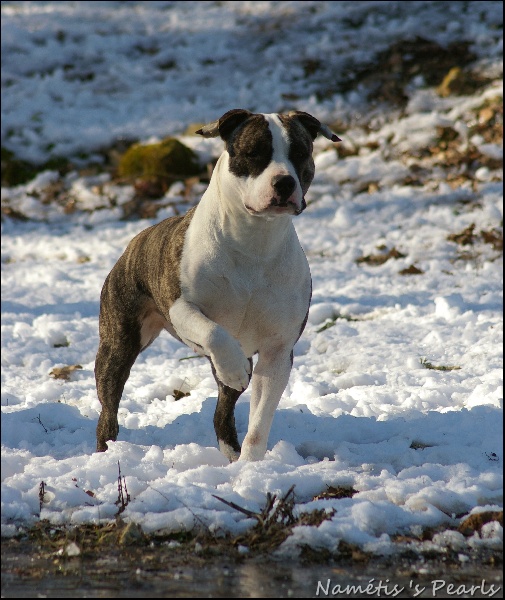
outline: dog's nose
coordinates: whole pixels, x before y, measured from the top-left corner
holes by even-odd
[[[294,178],[290,175],[277,175],[272,178],[272,186],[275,191],[281,202],[285,202],[291,195],[294,191],[296,187],[296,182]]]

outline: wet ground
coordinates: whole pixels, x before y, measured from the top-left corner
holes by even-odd
[[[376,598],[380,597],[415,598],[503,598],[501,560],[496,554],[465,561],[448,557],[427,558],[411,555],[393,558],[367,558],[363,556],[340,560],[312,556],[306,561],[275,560],[270,554],[253,557],[210,553],[203,548],[195,553],[195,546],[170,547],[169,543],[146,547],[108,548],[106,552],[69,557],[42,547],[32,540],[8,540],[2,542],[2,598],[174,598],[302,598],[307,597]]]

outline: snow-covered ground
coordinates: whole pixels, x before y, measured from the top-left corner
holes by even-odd
[[[53,155],[89,161],[118,139],[147,139],[176,135],[197,152],[203,162],[220,154],[223,142],[182,135],[190,123],[213,120],[232,107],[264,112],[304,109],[335,128],[343,141],[337,153],[329,141],[318,138],[315,147],[316,177],[307,197],[309,208],[294,221],[313,274],[313,298],[307,327],[295,349],[294,368],[273,423],[265,461],[229,464],[217,448],[212,422],[217,392],[208,363],[166,334],[140,356],[127,383],[119,411],[120,437],[105,453],[95,453],[95,430],[100,408],[92,375],[98,339],[99,295],[104,279],[134,234],[186,206],[180,182],[170,188],[155,219],[121,220],[123,205],[134,196],[133,188],[113,181],[107,173],[89,176],[73,171],[64,177],[47,170],[25,185],[2,189],[2,205],[29,220],[2,219],[2,535],[12,535],[44,518],[58,525],[106,522],[118,513],[118,460],[131,498],[122,516],[150,533],[187,530],[204,522],[212,532],[241,533],[255,521],[214,498],[214,494],[254,512],[263,508],[267,492],[283,494],[295,484],[296,510],[335,509],[334,516],[317,527],[297,526],[280,551],[295,552],[301,543],[335,550],[342,539],[376,553],[394,552],[396,534],[418,537],[427,527],[439,530],[430,542],[417,542],[417,548],[472,550],[480,547],[501,548],[503,530],[495,520],[468,538],[453,530],[468,513],[502,509],[502,253],[499,248],[502,223],[502,144],[486,133],[490,107],[502,106],[502,2],[195,2],[2,2],[2,145],[22,159],[41,163]],[[348,87],[351,75],[397,42],[421,36],[442,46],[466,40],[475,56],[474,71],[488,76],[472,94],[442,97],[418,75],[412,76],[403,108],[368,102],[363,84]],[[239,440],[246,434],[249,392],[245,392],[236,407]],[[357,492],[350,498],[313,500],[330,486],[353,487]],[[46,198],[58,184],[73,201],[73,212]],[[450,149],[460,160],[455,166],[439,139],[446,131],[453,132]],[[67,380],[51,377],[52,369],[79,364]],[[191,191],[195,202],[204,188],[200,182]],[[175,401],[174,389],[190,394]],[[46,487],[42,504],[39,495],[42,480]]]

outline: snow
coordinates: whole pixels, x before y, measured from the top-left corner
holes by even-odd
[[[437,526],[441,532],[417,547],[465,552],[477,547],[500,548],[503,529],[494,521],[468,539],[453,530],[463,515],[482,510],[499,510],[502,502],[502,256],[478,235],[502,224],[502,169],[480,167],[472,181],[450,186],[443,165],[431,165],[433,177],[417,186],[406,183],[412,161],[437,138],[437,127],[451,127],[460,134],[462,152],[470,141],[484,156],[500,161],[503,147],[480,138],[468,141],[469,113],[488,99],[501,98],[501,2],[363,2],[2,2],[2,144],[22,159],[43,162],[53,153],[89,160],[118,139],[151,140],[174,134],[198,153],[202,164],[222,151],[222,142],[182,134],[190,123],[209,122],[235,106],[266,113],[294,108],[310,112],[327,123],[348,122],[341,147],[359,147],[357,155],[341,156],[325,138],[315,143],[316,177],[307,196],[309,207],[294,223],[313,272],[313,298],[306,329],[296,346],[292,375],[275,416],[264,461],[229,464],[217,448],[212,420],[218,392],[207,363],[166,333],[139,357],[126,385],[119,411],[120,434],[106,453],[95,453],[95,428],[100,409],[93,374],[98,338],[99,295],[104,279],[134,234],[175,212],[168,203],[154,219],[121,221],[121,206],[133,197],[133,187],[115,184],[108,174],[89,176],[73,172],[64,177],[77,209],[69,215],[60,204],[40,202],[41,193],[60,178],[56,171],[44,171],[28,184],[2,190],[2,199],[30,220],[3,219],[2,231],[2,535],[14,535],[43,518],[57,525],[108,522],[118,513],[118,462],[131,499],[121,516],[149,533],[188,530],[203,522],[213,533],[241,533],[256,521],[217,500],[216,495],[254,512],[263,508],[267,492],[283,495],[295,484],[296,510],[335,509],[334,517],[318,526],[296,527],[279,552],[296,553],[301,543],[336,550],[341,539],[380,554],[394,552],[393,536]],[[361,85],[346,93],[318,94],[332,79],[336,85],[353,66],[364,64],[397,40],[415,39],[419,32],[441,44],[470,39],[482,70],[499,75],[475,95],[441,98],[417,79],[411,85],[406,110],[369,108]],[[235,409],[239,440],[246,434],[250,393],[245,391]],[[351,486],[358,492],[351,498],[313,500],[330,486]],[[358,258],[382,252],[395,248],[404,255],[377,265],[356,262]],[[475,224],[476,242],[462,247],[447,237]],[[319,76],[306,78],[301,64],[308,59],[323,61]],[[50,377],[53,368],[79,364],[66,381]],[[183,185],[175,183],[162,200],[179,202]],[[374,128],[361,127],[368,109],[376,111]],[[413,264],[424,273],[417,275],[398,274]],[[43,480],[46,494],[41,508],[38,490]],[[194,187],[195,201],[205,188],[200,184]],[[173,390],[191,394],[176,401]],[[428,363],[452,370],[427,369]]]

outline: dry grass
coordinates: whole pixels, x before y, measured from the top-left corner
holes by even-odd
[[[461,368],[460,366],[456,366],[454,365],[450,366],[440,365],[435,365],[424,358],[423,358],[421,359],[420,360],[421,364],[426,368],[431,370],[444,371],[460,370]]]
[[[255,513],[217,496],[213,496],[231,507],[248,516],[257,520],[256,524],[244,534],[233,539],[232,544],[236,547],[243,546],[255,552],[271,552],[283,543],[291,534],[294,527],[299,526],[318,526],[323,522],[332,518],[335,513],[333,509],[329,511],[320,508],[310,512],[303,512],[295,516],[294,512],[295,502],[294,484],[283,497],[278,498],[268,492],[265,505],[259,513]]]
[[[336,486],[338,487],[331,486],[327,486],[327,489],[323,492],[317,495],[313,498],[314,500],[329,499],[335,499],[350,498],[354,496],[358,492],[351,486]]]
[[[387,251],[379,254],[372,254],[365,256],[360,257],[356,259],[356,263],[360,264],[364,263],[373,266],[379,266],[391,259],[397,259],[404,258],[406,255],[397,250],[395,247],[394,247]]]

